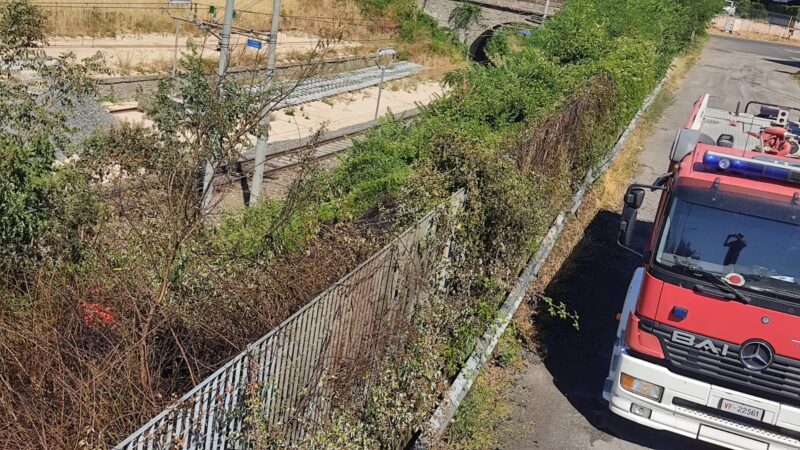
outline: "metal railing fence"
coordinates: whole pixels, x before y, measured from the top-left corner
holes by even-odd
[[[784,27],[793,27],[796,21],[796,17],[792,15],[774,12],[759,8],[745,7],[736,7],[734,16],[740,18],[761,22]]]
[[[446,232],[440,225],[445,216],[463,208],[466,194],[459,190],[448,204],[431,211],[392,242],[333,285],[265,336],[254,343],[118,445],[117,449],[207,449],[256,447],[254,440],[263,435],[274,442],[298,443],[327,420],[334,408],[350,401],[363,401],[368,396],[372,372],[389,345],[402,343],[402,335],[417,302],[443,281],[450,243],[449,238],[435,239]]]

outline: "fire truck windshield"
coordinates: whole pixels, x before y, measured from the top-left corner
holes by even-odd
[[[800,207],[706,189],[677,188],[673,197],[656,253],[655,262],[660,266],[669,269],[685,268],[689,264],[716,275],[730,278],[731,274],[742,275],[733,282],[739,289],[800,302]]]

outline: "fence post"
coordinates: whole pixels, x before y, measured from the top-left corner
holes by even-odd
[[[728,33],[732,34],[736,18],[734,16],[730,15],[731,16],[728,16],[726,20],[724,32],[728,32]]]
[[[448,231],[448,237],[444,246],[441,263],[442,268],[438,277],[438,288],[439,292],[444,292],[448,276],[449,265],[451,260],[450,255],[452,251],[454,233],[452,231]],[[463,210],[466,197],[465,191],[461,190],[452,196],[447,212],[449,220],[452,220],[459,211]]]

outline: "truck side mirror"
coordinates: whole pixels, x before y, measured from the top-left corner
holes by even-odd
[[[630,186],[627,191],[624,198],[624,205],[637,211],[641,206],[645,197],[645,191],[642,187]]]
[[[642,253],[635,250],[630,247],[634,234],[638,211],[642,204],[645,196],[645,191],[642,187],[632,186],[628,188],[624,198],[624,205],[618,238],[618,244],[622,247],[642,257]]]

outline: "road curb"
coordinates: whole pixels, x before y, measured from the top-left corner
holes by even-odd
[[[620,136],[609,154],[594,168],[589,170],[581,186],[574,194],[572,206],[559,214],[542,240],[539,250],[532,256],[500,309],[497,317],[477,343],[475,349],[446,393],[412,448],[416,450],[427,449],[440,440],[462,402],[471,388],[475,378],[491,355],[500,338],[507,328],[533,280],[547,259],[570,216],[574,215],[580,207],[589,188],[605,172],[616,159],[633,131],[638,125],[642,117],[663,88],[672,71],[671,68],[650,94],[644,101],[640,109]]]

